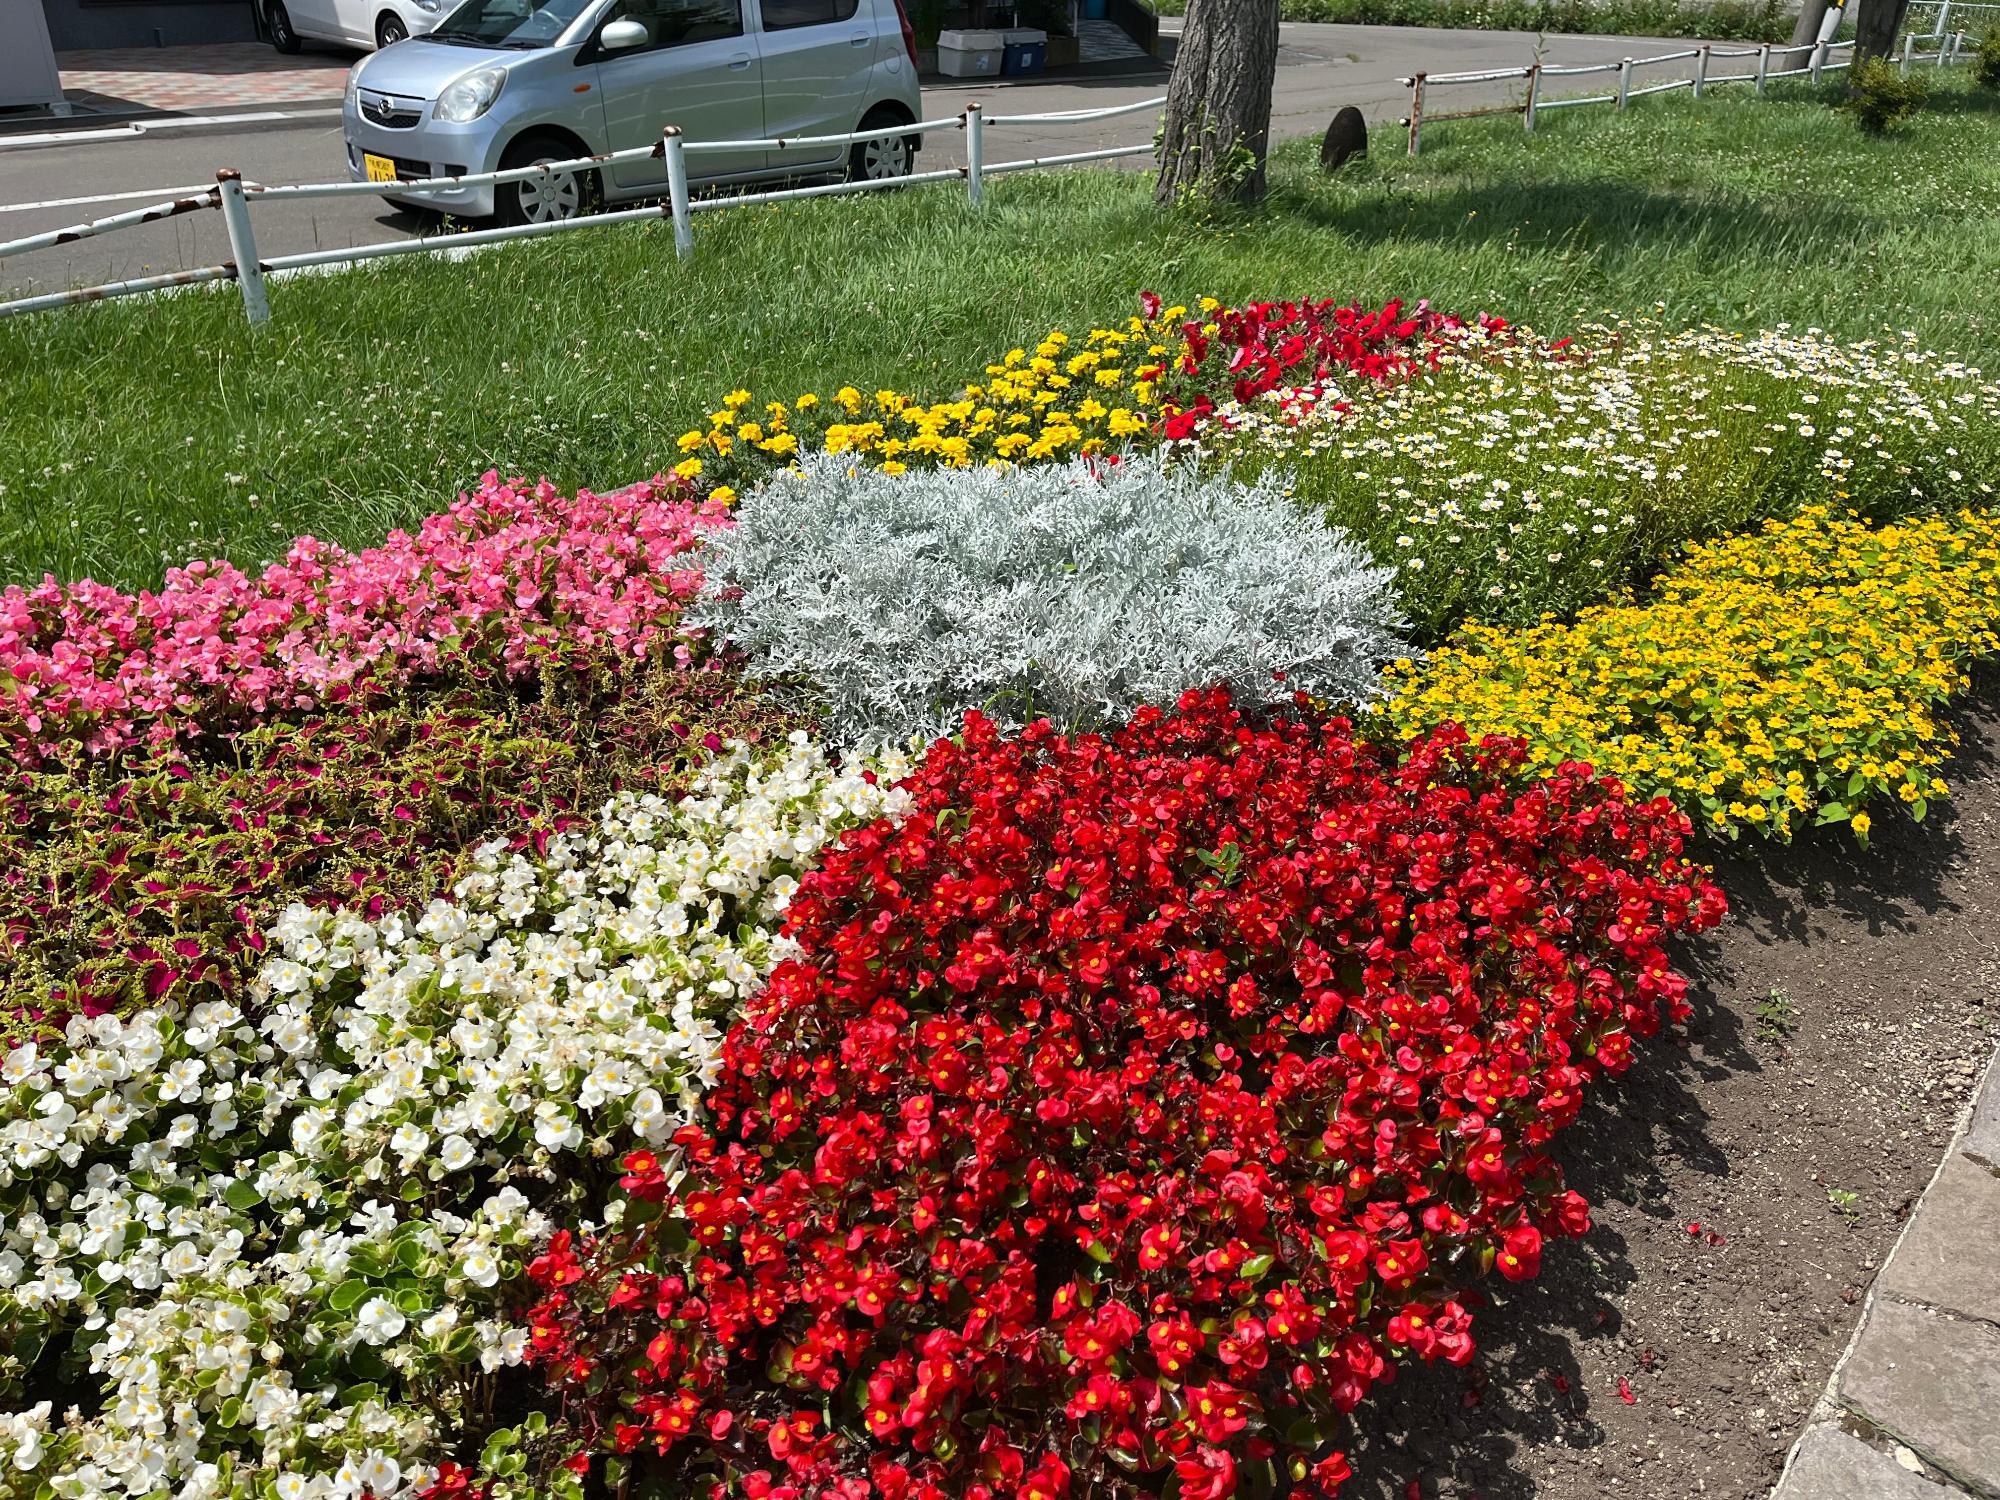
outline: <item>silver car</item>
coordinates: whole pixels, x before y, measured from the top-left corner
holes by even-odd
[[[899,0],[467,0],[428,33],[363,58],[349,75],[342,118],[351,176],[356,180],[399,181],[493,171],[656,144],[665,125],[678,125],[690,142],[838,134],[917,120],[920,104],[914,35]],[[569,218],[600,202],[663,196],[667,187],[664,158],[649,157],[588,172],[419,195],[388,195],[392,200],[468,217],[527,223]],[[909,136],[834,148],[690,154],[690,179],[705,184],[844,172],[866,179],[908,175],[920,138]]]

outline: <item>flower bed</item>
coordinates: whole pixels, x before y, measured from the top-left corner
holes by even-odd
[[[295,541],[284,559],[253,579],[227,563],[198,563],[170,571],[163,590],[130,595],[95,584],[11,586],[0,595],[0,734],[28,764],[45,749],[74,740],[101,754],[142,742],[159,744],[281,712],[342,700],[457,665],[474,675],[524,676],[546,665],[570,666],[643,656],[671,638],[684,601],[701,585],[686,556],[727,511],[679,483],[641,484],[605,497],[504,482],[489,472],[478,488],[410,533],[396,532],[381,546],[353,555],[306,536]],[[686,642],[674,643],[675,660],[691,660]]]
[[[1564,348],[1492,319],[1303,302],[1165,309],[1151,300],[1123,327],[1012,352],[950,403],[852,391],[760,409],[738,391],[689,440],[678,477],[601,497],[488,480],[416,532],[353,556],[305,539],[262,576],[191,566],[153,595],[50,583],[0,599],[0,864],[8,1038],[0,1064],[0,1399],[0,1494],[205,1500],[525,1500],[599,1485],[756,1500],[1034,1500],[1334,1491],[1348,1418],[1400,1361],[1470,1359],[1478,1311],[1588,1219],[1551,1153],[1585,1096],[1685,1007],[1664,941],[1718,921],[1722,898],[1681,854],[1686,831],[1850,821],[1891,793],[1924,814],[1951,740],[1937,708],[2000,643],[2000,523],[1986,510],[1879,524],[1890,514],[1986,493],[2000,464],[2000,389],[1915,349],[1620,328]],[[1789,519],[1690,551],[1642,602],[1593,603],[1683,541],[1775,513]],[[1406,608],[1432,636],[1486,613],[1427,660],[1401,663]],[[852,754],[942,732],[920,760]],[[1388,690],[1383,717],[1331,718]],[[1872,519],[1799,504],[1834,494]]]
[[[370,707],[349,705],[243,731],[212,756],[185,745],[129,752],[114,766],[97,765],[76,747],[0,785],[0,974],[13,1026],[60,1025],[71,1015],[212,1000],[239,1002],[266,949],[268,924],[290,903],[343,903],[372,915],[422,905],[457,879],[469,850],[493,837],[527,848],[589,819],[614,788],[673,795],[724,736],[769,743],[794,722],[727,673],[635,663],[614,681],[564,676],[532,703],[495,690],[404,696]]]
[[[413,919],[292,907],[270,930],[273,950],[248,995],[70,1021],[60,1041],[12,1049],[0,1079],[0,1393],[77,1401],[83,1420],[56,1425],[48,1399],[0,1430],[0,1462],[33,1486],[57,1479],[80,1495],[398,1496],[491,1423],[495,1375],[521,1360],[527,1335],[508,1309],[516,1282],[557,1221],[601,1222],[618,1214],[606,1153],[666,1138],[689,1117],[716,1064],[717,1023],[760,985],[785,903],[815,851],[842,830],[898,811],[900,763],[836,769],[802,732],[777,750],[728,749],[679,800],[620,793],[585,830],[553,836],[539,855],[487,844],[452,894]]]
[[[1668,797],[1717,830],[1734,834],[1747,827],[1786,837],[1804,821],[1847,822],[1864,840],[1871,825],[1866,805],[1893,796],[1919,817],[1947,788],[1937,770],[1956,741],[1937,709],[1966,685],[1969,660],[2000,648],[2000,516],[1971,511],[1880,528],[1813,507],[1793,521],[1691,551],[1685,563],[1662,577],[1653,601],[1587,609],[1572,626],[1552,621],[1525,629],[1469,625],[1457,643],[1390,674],[1398,690],[1385,712],[1410,735],[1443,718],[1530,742],[1532,763],[1548,769],[1583,760],[1649,794]]]
[[[1173,714],[1144,710],[1113,736],[1002,738],[975,715],[916,769],[907,818],[850,835],[802,885],[789,930],[798,947],[728,1041],[708,1123],[674,1137],[691,1169],[676,1186],[650,1151],[626,1158],[634,1209],[623,1234],[559,1236],[535,1265],[529,1356],[556,1384],[582,1447],[570,1469],[676,1493],[914,1497],[1180,1493],[1216,1497],[1292,1484],[1331,1493],[1344,1475],[1338,1423],[1399,1358],[1470,1358],[1473,1280],[1534,1276],[1543,1236],[1581,1233],[1588,1216],[1546,1150],[1598,1079],[1624,1071],[1635,1043],[1684,1010],[1661,940],[1717,921],[1722,898],[1679,853],[1684,819],[1574,768],[1524,781],[1519,751],[1443,731],[1394,754],[1354,739],[1342,720],[1251,728],[1218,696],[1190,695]]]
[[[760,404],[747,389],[729,393],[703,426],[680,437],[681,475],[736,486],[759,480],[807,450],[853,455],[898,474],[913,465],[964,468],[988,461],[1031,463],[1120,451],[1160,436],[1185,437],[1198,430],[1220,400],[1249,400],[1279,386],[1348,376],[1362,382],[1390,382],[1432,365],[1467,325],[1422,303],[1408,310],[1398,300],[1376,309],[1311,300],[1225,308],[1213,298],[1200,299],[1197,318],[1149,293],[1122,328],[1095,327],[1079,343],[1063,330],[1050,331],[1035,347],[1010,350],[951,398],[934,402],[890,389],[867,395],[851,387]],[[1481,316],[1474,333],[1498,337],[1507,325]]]
[[[1204,453],[1251,467],[1280,466],[1290,473],[1300,500],[1369,542],[1380,560],[1397,563],[1408,610],[1426,636],[1442,637],[1464,617],[1527,626],[1549,612],[1568,614],[1645,575],[1683,543],[1718,536],[1816,504],[1861,506],[1878,521],[1932,508],[1988,503],[2000,481],[2000,387],[1969,367],[1904,342],[1840,344],[1810,331],[1770,330],[1748,338],[1709,328],[1677,332],[1646,322],[1584,329],[1574,344],[1555,351],[1529,338],[1449,343],[1424,380],[1338,386],[1334,405],[1319,386],[1221,407],[1197,439]]]

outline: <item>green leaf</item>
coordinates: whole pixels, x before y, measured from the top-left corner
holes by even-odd
[[[1926,817],[1928,810],[1928,800],[1920,796],[1909,805],[1913,819],[1920,822]]]
[[[1093,1239],[1084,1248],[1087,1255],[1097,1262],[1108,1264],[1112,1259],[1112,1253],[1102,1240]]]
[[[361,1279],[349,1279],[335,1286],[327,1298],[327,1306],[334,1312],[346,1312],[356,1306],[370,1292],[369,1284]]]
[[[263,1195],[247,1181],[237,1179],[229,1184],[222,1195],[229,1206],[241,1212],[245,1212],[263,1203]]]
[[[1273,1255],[1267,1253],[1256,1256],[1245,1262],[1241,1270],[1241,1279],[1254,1283],[1265,1275],[1274,1263],[1275,1259]]]
[[[1850,810],[1841,802],[1828,802],[1821,805],[1818,811],[1816,821],[1820,826],[1845,821],[1850,817]]]

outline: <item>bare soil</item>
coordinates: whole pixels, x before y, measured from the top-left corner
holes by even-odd
[[[1857,1323],[1862,1297],[1935,1169],[2000,1029],[2000,691],[1988,680],[1960,714],[1954,804],[1919,825],[1885,812],[1864,852],[1845,829],[1820,829],[1790,846],[1717,847],[1708,851],[1733,910],[1725,925],[1679,955],[1695,982],[1695,1016],[1679,1035],[1645,1050],[1624,1081],[1603,1091],[1558,1146],[1573,1185],[1595,1204],[1595,1228],[1582,1240],[1549,1247],[1541,1278],[1481,1310],[1473,1365],[1408,1368],[1362,1412],[1346,1500],[1481,1500],[1762,1498]]]

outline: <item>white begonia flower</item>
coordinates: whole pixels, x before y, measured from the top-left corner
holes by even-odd
[[[376,1296],[363,1303],[355,1318],[355,1329],[361,1340],[371,1345],[383,1345],[400,1336],[407,1325],[407,1318],[394,1304],[384,1297]]]
[[[479,1287],[489,1288],[497,1284],[500,1277],[500,1265],[493,1255],[483,1250],[477,1250],[465,1258],[460,1267],[460,1272],[466,1280]]]
[[[454,1133],[448,1136],[441,1142],[438,1152],[438,1160],[446,1171],[456,1172],[470,1165],[475,1158],[475,1152],[470,1142],[462,1135]]]

